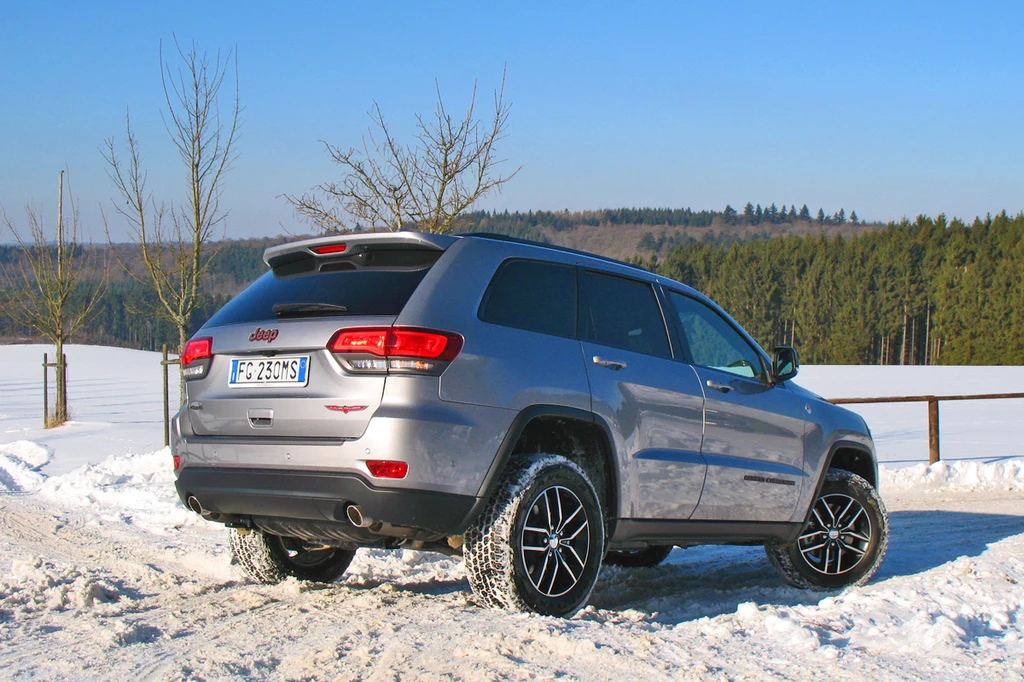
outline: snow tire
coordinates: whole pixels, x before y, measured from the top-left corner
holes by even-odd
[[[597,580],[604,551],[605,535],[603,514],[599,498],[587,473],[575,463],[559,455],[536,454],[512,464],[505,473],[492,499],[465,534],[464,557],[469,581],[477,602],[484,606],[556,616],[570,617],[585,604]]]
[[[270,585],[279,583],[290,577],[305,581],[329,583],[338,579],[346,570],[354,555],[354,551],[335,548],[328,548],[311,550],[303,548],[299,539],[278,536],[255,530],[231,529],[229,543],[233,556],[251,579],[258,583]]]
[[[861,476],[841,469],[829,469],[822,487],[809,512],[808,520],[797,541],[790,543],[766,543],[765,548],[768,559],[788,583],[798,587],[816,590],[832,590],[866,583],[874,574],[884,558],[889,540],[889,525],[886,507],[875,489]]]
[[[651,546],[641,550],[609,551],[604,558],[604,563],[622,567],[645,568],[658,566],[667,559],[674,547],[670,546]]]

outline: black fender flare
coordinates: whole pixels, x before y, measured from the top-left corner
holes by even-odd
[[[611,430],[603,419],[592,412],[578,408],[555,405],[541,405],[529,406],[519,412],[508,429],[491,465],[486,474],[477,495],[481,502],[474,511],[482,510],[483,505],[491,499],[512,456],[515,447],[526,428],[534,419],[545,417],[563,418],[590,423],[598,427],[604,436],[607,446],[607,453],[602,457],[605,461],[611,498],[606,515],[606,521],[610,521],[617,516],[617,507],[620,495],[620,475],[615,454],[615,446]]]
[[[855,441],[837,440],[831,444],[828,454],[825,459],[825,464],[819,474],[815,489],[805,514],[803,523],[807,524],[815,502],[820,494],[828,471],[832,466],[837,451],[841,449],[850,449],[859,451],[870,461],[874,471],[875,480],[874,485],[877,489],[878,483],[878,468],[877,459],[868,447]]]

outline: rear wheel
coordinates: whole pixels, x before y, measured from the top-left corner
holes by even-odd
[[[230,529],[230,545],[233,555],[249,577],[261,584],[276,584],[289,577],[312,582],[332,582],[338,579],[348,567],[354,555],[354,551],[335,548],[306,548],[300,539],[273,535],[256,530]]]
[[[887,511],[879,495],[864,478],[844,470],[830,469],[820,492],[812,507],[809,519],[796,542],[788,544],[768,543],[765,548],[768,558],[788,582],[796,586],[820,590],[835,589],[867,582],[880,565],[887,548],[889,532]]]
[[[624,567],[653,567],[662,563],[669,556],[674,546],[651,546],[644,549],[632,550],[610,551],[604,556],[604,563]]]
[[[568,616],[576,612],[587,600],[599,573],[604,546],[604,525],[601,506],[593,485],[584,470],[564,457],[552,455],[533,455],[513,467],[505,474],[497,492],[480,517],[466,532],[464,554],[469,581],[477,599],[482,605],[515,610],[529,610],[545,615]]]

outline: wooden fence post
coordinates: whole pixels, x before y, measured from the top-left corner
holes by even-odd
[[[161,362],[163,377],[163,412],[164,420],[163,424],[164,434],[164,443],[165,447],[169,446],[169,397],[168,374],[168,353],[167,344],[163,344],[162,349],[162,362]]]
[[[928,430],[929,452],[929,463],[934,464],[940,461],[939,430],[939,402],[934,396],[930,396],[928,400]]]
[[[44,428],[49,427],[48,410],[48,354],[44,352],[42,368],[43,366],[43,391],[44,413]]]

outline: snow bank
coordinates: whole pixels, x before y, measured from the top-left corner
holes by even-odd
[[[51,460],[52,452],[49,448],[27,440],[21,440],[10,443],[0,445],[0,490],[15,492],[26,492],[35,490],[40,486],[45,477],[37,471]]]
[[[922,464],[896,469],[880,466],[881,489],[884,491],[894,489],[930,491],[965,491],[1000,490],[1013,491],[1024,490],[1024,459],[1010,459],[1002,462],[988,463],[969,461],[941,462],[932,465]]]
[[[9,575],[0,582],[0,611],[22,614],[48,610],[62,610],[91,608],[95,605],[113,602],[119,599],[119,590],[109,583],[84,574],[77,568],[58,569],[54,564],[46,562],[39,558],[13,560]]]
[[[168,447],[155,452],[139,455],[112,456],[99,463],[82,466],[69,473],[47,479],[37,487],[41,496],[75,506],[89,506],[98,510],[112,510],[123,522],[131,524],[140,523],[152,531],[198,523],[201,518],[182,507],[175,490],[171,455]]]

